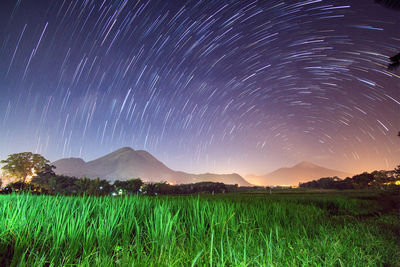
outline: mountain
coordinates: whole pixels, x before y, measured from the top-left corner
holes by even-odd
[[[237,174],[213,174],[209,173],[203,174],[193,174],[182,172],[172,170],[158,160],[148,152],[143,150],[135,150],[129,147],[125,147],[92,161],[86,162],[82,159],[78,158],[69,158],[61,159],[52,163],[56,167],[55,172],[59,174],[78,177],[100,178],[112,181],[119,180],[125,180],[138,177],[147,182],[156,182],[165,181],[176,184],[189,183],[194,183],[203,181],[220,182],[227,184],[237,184],[241,186],[251,186],[244,178]]]
[[[352,176],[352,174],[330,169],[319,166],[309,162],[302,162],[290,168],[281,168],[275,171],[268,174],[258,176],[256,175],[250,175],[246,176],[247,180],[254,184],[261,185],[297,185],[301,182],[305,182],[317,179],[324,177],[330,177],[337,176],[341,178],[350,177]]]

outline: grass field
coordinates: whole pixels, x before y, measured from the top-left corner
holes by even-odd
[[[259,193],[191,196],[174,196],[146,197],[142,196],[120,197],[81,197],[18,195],[0,195],[0,265],[29,266],[172,266],[349,266],[400,266],[398,200],[396,193],[364,192],[348,192],[308,193],[267,194]]]

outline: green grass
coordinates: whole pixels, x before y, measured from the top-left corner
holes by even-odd
[[[0,195],[0,265],[27,266],[180,266],[400,266],[398,212],[398,197],[394,193],[364,192],[351,192],[307,193],[302,192],[278,194],[226,194],[222,195],[145,197],[141,196],[121,197],[81,197],[17,195]]]

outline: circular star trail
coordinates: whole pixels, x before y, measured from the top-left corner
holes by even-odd
[[[34,151],[54,160],[64,157],[79,157],[90,160],[124,146],[147,150],[173,169],[195,172],[220,172],[261,173],[305,160],[354,173],[363,170],[394,168],[400,158],[400,143],[397,133],[400,129],[400,72],[387,70],[388,58],[400,51],[400,12],[375,4],[373,0],[359,1],[232,1],[99,1],[35,1],[0,1],[0,157],[20,151]]]

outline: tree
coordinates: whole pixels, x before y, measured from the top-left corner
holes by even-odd
[[[369,186],[374,180],[374,176],[372,174],[365,172],[364,173],[356,175],[352,177],[354,183],[358,185],[361,188],[365,188]]]
[[[395,179],[400,180],[400,165],[398,165],[397,168],[395,168],[394,172],[395,170]]]
[[[42,189],[34,184],[29,183],[25,183],[21,181],[16,181],[12,183],[10,183],[7,187],[13,192],[30,192],[36,194],[38,194],[42,193]]]
[[[375,0],[375,2],[388,8],[400,10],[400,1],[398,0]],[[397,55],[390,57],[390,60],[391,62],[388,67],[389,70],[393,70],[397,69],[400,65],[400,53],[397,54]]]
[[[91,179],[86,177],[82,177],[84,178],[77,179],[75,183],[75,184],[77,187],[77,193],[80,195],[88,194],[89,190],[91,186]]]
[[[52,170],[55,167],[49,164],[49,161],[39,154],[34,154],[30,152],[22,152],[24,153],[10,154],[6,160],[2,160],[1,163],[6,164],[2,168],[8,176],[15,177],[25,184],[28,178],[32,178],[35,174],[39,172]]]
[[[45,192],[50,194],[73,195],[77,193],[78,191],[76,183],[78,179],[74,177],[71,177],[63,175],[54,175],[47,173],[37,173],[39,174],[32,179],[31,183],[41,188],[42,188],[42,192]]]
[[[120,181],[118,180],[114,182],[114,186],[116,190],[116,191],[121,192],[124,194],[132,194],[137,193],[143,184],[142,180],[140,178],[136,178],[134,179],[130,179],[126,181]]]
[[[397,168],[395,168],[394,172],[395,170],[395,178],[398,180],[400,180],[400,165],[398,165]],[[400,137],[400,132],[399,130],[398,136]]]
[[[390,58],[391,63],[389,64],[388,69],[391,70],[396,70],[400,65],[400,53],[396,55],[391,57]]]
[[[335,178],[329,177],[323,177],[318,180],[319,188],[326,189],[330,189],[335,188],[335,183],[337,182],[333,179]]]
[[[390,178],[387,171],[375,171],[371,173],[373,175],[374,179],[373,183],[372,184],[376,187],[380,188],[381,187],[387,183],[390,182]]]
[[[375,0],[375,2],[389,8],[396,9],[400,9],[400,1],[396,0]]]
[[[162,182],[155,183],[155,192],[158,194],[171,194],[173,191],[173,187],[174,186],[170,185],[164,181]]]
[[[154,183],[147,183],[149,184],[145,184],[144,188],[144,192],[149,195],[154,195],[156,192],[156,184]]]
[[[340,181],[337,187],[337,189],[343,190],[346,189],[354,189],[354,186],[352,178],[348,177],[344,179],[345,180]]]
[[[90,180],[88,187],[85,192],[86,194],[96,196],[102,196],[110,194],[113,188],[112,187],[109,183],[109,182],[105,180],[101,180],[100,178],[97,178],[93,180]]]

